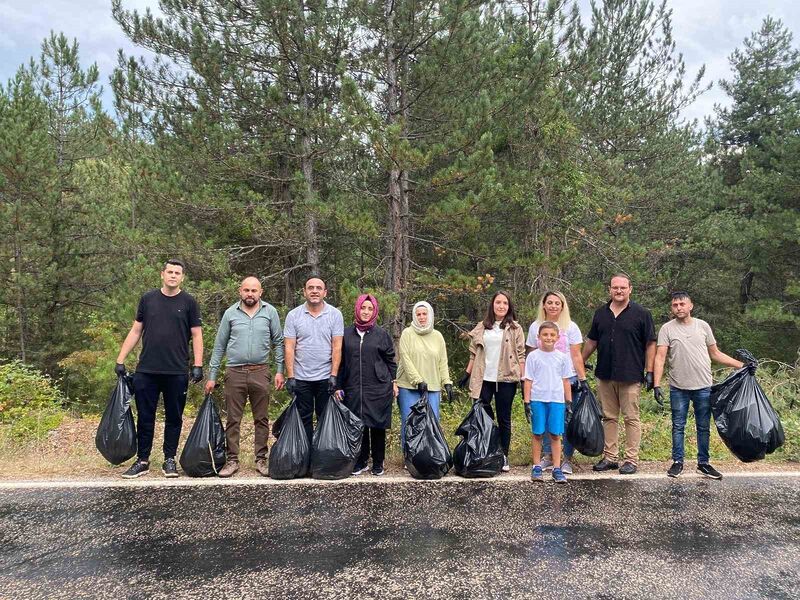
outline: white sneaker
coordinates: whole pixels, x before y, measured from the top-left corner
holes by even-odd
[[[552,470],[553,466],[553,463],[551,459],[544,456],[541,460],[541,466],[543,471]]]
[[[562,464],[561,469],[564,474],[573,474],[573,470],[571,465],[568,461],[564,461]]]
[[[509,472],[510,468],[509,464],[508,457],[504,455],[504,461],[503,465],[501,469],[502,472]]]

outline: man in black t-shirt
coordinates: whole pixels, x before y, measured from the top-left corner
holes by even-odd
[[[653,387],[653,369],[656,346],[656,338],[652,316],[647,309],[630,300],[632,288],[628,275],[618,274],[611,278],[609,289],[610,301],[596,310],[582,352],[584,362],[597,349],[598,354],[595,372],[603,415],[603,425],[605,441],[603,458],[592,468],[596,471],[605,471],[619,468],[620,474],[634,474],[638,468],[638,459],[641,440],[640,408],[639,404],[641,385],[644,381],[649,392]],[[621,412],[623,417],[626,432],[624,462],[619,467],[618,422]]]
[[[148,473],[159,394],[164,397],[165,420],[162,473],[167,477],[178,477],[175,458],[182,425],[182,419],[190,377],[188,343],[192,341],[194,362],[191,371],[191,382],[202,381],[203,344],[200,311],[195,298],[180,289],[185,273],[184,263],[169,259],[161,273],[162,287],[147,292],[141,297],[133,325],[121,347],[116,363],[115,372],[119,375],[125,375],[125,358],[142,338],[142,349],[134,377],[134,388],[137,411],[138,458],[124,474],[122,478],[135,478]]]

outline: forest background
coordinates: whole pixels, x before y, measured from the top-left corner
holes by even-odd
[[[746,347],[761,359],[779,410],[790,411],[797,395],[800,336],[800,154],[799,51],[784,23],[769,17],[730,56],[732,76],[720,84],[732,101],[702,123],[683,120],[681,112],[709,87],[701,72],[689,79],[673,39],[668,5],[650,0],[604,0],[582,15],[572,0],[161,0],[159,16],[127,10],[121,0],[113,0],[113,17],[131,41],[154,57],[146,60],[121,53],[110,80],[115,106],[107,113],[101,104],[98,67],[81,64],[78,42],[55,32],[0,90],[0,418],[21,436],[56,426],[64,409],[94,415],[103,408],[113,381],[113,364],[142,292],[159,285],[158,273],[168,257],[187,262],[186,289],[201,302],[207,356],[222,312],[235,301],[240,278],[256,273],[281,316],[302,301],[301,285],[310,272],[324,275],[332,302],[349,318],[356,294],[370,290],[381,301],[381,321],[396,337],[409,320],[412,302],[428,299],[446,338],[454,377],[467,365],[466,345],[461,336],[479,321],[494,291],[508,289],[526,328],[544,290],[560,289],[585,334],[594,309],[606,299],[608,277],[619,270],[632,276],[635,300],[652,310],[657,326],[669,319],[669,291],[688,290],[695,302],[695,315],[710,323],[724,352]]]

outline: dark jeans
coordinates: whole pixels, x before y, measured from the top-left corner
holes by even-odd
[[[385,458],[386,430],[378,428],[364,427],[363,434],[361,452],[357,464],[360,466],[367,466],[371,450],[373,462],[373,466],[378,465],[383,465]]]
[[[134,376],[134,389],[137,412],[137,430],[138,456],[140,460],[149,461],[152,446],[157,408],[159,395],[163,395],[165,414],[165,422],[163,448],[164,458],[175,458],[182,427],[182,417],[185,406],[189,375],[173,375],[142,373],[136,372]]]
[[[571,458],[574,454],[574,449],[571,443],[568,441],[565,429],[565,435],[562,436],[562,460]],[[550,456],[552,455],[551,441],[549,435],[544,435],[542,442],[542,454]],[[569,379],[572,389],[572,396],[574,399],[577,393],[576,388],[578,381],[577,375]],[[569,414],[569,411],[566,411],[565,416],[565,421]]]
[[[698,453],[697,460],[698,464],[708,464],[709,460],[710,421],[711,417],[710,388],[704,388],[696,390],[684,390],[670,386],[670,400],[672,416],[672,458],[674,462],[684,462],[684,432],[687,419],[690,399],[693,404],[696,424]]]
[[[297,407],[308,437],[310,443],[313,438],[313,414],[315,413],[318,421],[321,416],[326,406],[329,399],[328,387],[329,383],[328,379],[317,381],[308,381],[296,380],[295,395],[297,402]]]
[[[484,408],[492,419],[496,418],[492,406],[491,401],[494,396],[501,444],[504,454],[508,457],[511,438],[511,417],[513,401],[516,394],[517,382],[492,382],[484,381],[481,388],[480,399]]]

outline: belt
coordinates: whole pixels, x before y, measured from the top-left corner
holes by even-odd
[[[254,371],[262,369],[268,366],[267,364],[257,364],[255,365],[246,365],[228,366],[229,369],[245,371]]]

